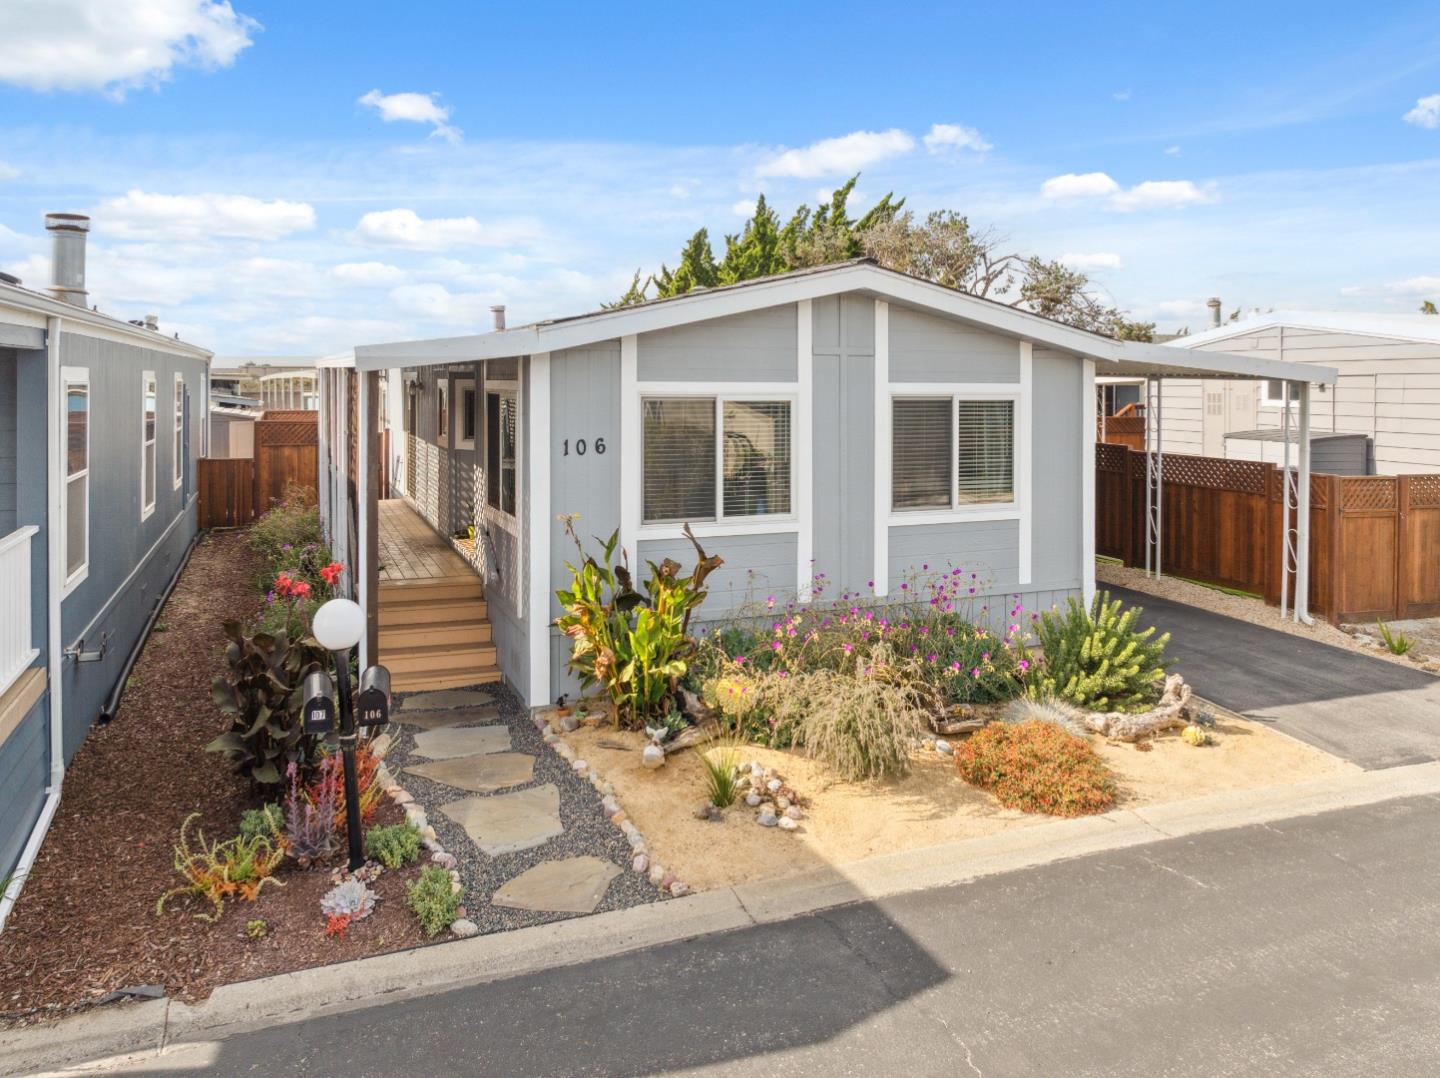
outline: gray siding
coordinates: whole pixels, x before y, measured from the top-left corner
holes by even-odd
[[[18,357],[14,350],[0,349],[0,537],[7,535],[17,528],[17,509],[16,372]]]
[[[770,596],[788,601],[794,594],[797,575],[797,542],[795,533],[768,534],[702,538],[701,543],[707,553],[720,555],[726,563],[707,580],[709,595],[702,609],[706,619],[722,618],[764,602]],[[694,550],[687,540],[643,540],[639,541],[638,574],[642,582],[648,574],[645,563],[671,558],[688,571],[695,563]]]
[[[914,589],[917,581],[932,573],[959,568],[966,575],[977,574],[976,591],[1013,590],[1018,577],[1018,521],[1003,520],[902,526],[890,528],[889,589],[892,598],[903,598],[902,592]]]
[[[794,381],[796,374],[796,306],[792,304],[695,323],[641,335],[638,341],[638,377],[640,381]]]
[[[863,589],[874,573],[874,301],[866,296],[850,295],[819,299],[812,303],[814,408],[813,439],[814,572],[826,575],[825,595]]]
[[[46,716],[49,698],[48,691],[32,706],[31,710],[0,746],[0,880],[5,879],[14,867],[41,809],[49,774],[49,754]]]
[[[890,312],[890,381],[895,382],[1017,382],[1019,378],[1019,357],[1016,339],[968,326],[931,314],[892,305]]]
[[[1083,485],[1081,447],[1084,436],[1083,364],[1078,358],[1036,347],[1033,354],[1032,377],[1032,583],[1042,587],[1071,586],[1079,588],[1083,574],[1081,554],[1083,547]]]
[[[68,333],[61,334],[61,364],[89,368],[91,390],[90,517],[89,574],[62,602],[61,639],[66,647],[84,639],[87,650],[108,641],[103,661],[63,664],[61,678],[67,760],[79,746],[109,692],[113,688],[155,602],[175,572],[196,530],[194,471],[200,423],[190,423],[185,481],[178,490],[173,485],[172,393],[174,372],[184,375],[193,407],[199,403],[206,374],[205,362],[155,350]],[[140,520],[141,482],[142,371],[156,372],[157,410],[155,509],[147,519]]]

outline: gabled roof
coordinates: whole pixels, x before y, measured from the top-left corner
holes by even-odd
[[[1270,328],[1280,327],[1361,335],[1379,338],[1427,343],[1440,343],[1440,316],[1415,313],[1370,313],[1364,312],[1283,310],[1260,314],[1167,342],[1173,347],[1193,348]]]
[[[1117,340],[1080,329],[992,300],[982,298],[880,267],[869,260],[853,260],[578,316],[543,321],[495,332],[467,336],[356,346],[355,366],[362,370],[438,365],[552,352],[840,293],[858,292],[1099,362],[1099,373],[1114,375],[1301,379],[1330,385],[1337,378],[1334,369],[1214,352],[1188,357],[1167,346]]]

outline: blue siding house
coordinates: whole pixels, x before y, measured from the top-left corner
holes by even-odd
[[[127,322],[87,307],[84,273],[87,217],[53,213],[45,219],[54,243],[53,282],[41,292],[0,275],[0,880],[5,882],[0,925],[13,904],[62,794],[65,767],[98,717],[111,713],[153,613],[178,572],[197,532],[195,469],[202,450],[210,352],[160,333],[152,316]]]

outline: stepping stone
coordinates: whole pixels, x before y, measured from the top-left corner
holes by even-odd
[[[446,709],[487,705],[493,705],[494,697],[492,693],[475,690],[460,689],[424,692],[407,695],[398,710],[402,712]]]
[[[487,793],[528,782],[532,779],[535,757],[524,753],[506,752],[460,757],[404,767],[406,773],[461,789],[479,793]]]
[[[400,712],[391,714],[392,721],[429,730],[475,723],[498,721],[501,717],[497,709],[491,708],[480,709],[460,708],[460,709],[406,713]]]
[[[592,913],[602,899],[612,879],[620,874],[620,868],[592,855],[541,863],[506,883],[492,896],[491,905],[542,912]]]
[[[511,732],[505,724],[467,727],[446,727],[428,730],[415,736],[414,753],[432,760],[450,759],[456,757],[507,751],[511,748]]]
[[[559,815],[560,794],[554,783],[510,793],[468,798],[440,806],[440,811],[458,824],[484,854],[494,856],[535,847],[563,833],[564,828]]]

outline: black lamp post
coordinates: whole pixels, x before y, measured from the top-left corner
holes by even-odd
[[[312,633],[317,641],[333,654],[338,702],[338,735],[343,761],[350,872],[357,871],[364,863],[362,824],[355,754],[358,740],[358,733],[350,676],[350,652],[359,642],[365,626],[365,615],[359,605],[349,599],[331,599],[317,610],[312,621]],[[367,669],[362,679],[362,701],[365,706],[366,725],[388,722],[388,671],[378,666]],[[322,693],[328,702],[327,686],[316,681],[316,699]],[[311,697],[310,683],[307,679],[307,698]],[[312,713],[307,699],[306,716]]]

